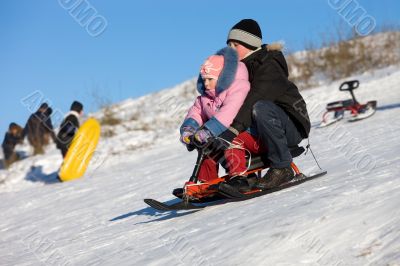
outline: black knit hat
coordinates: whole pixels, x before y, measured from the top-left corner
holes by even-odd
[[[71,106],[70,110],[73,111],[75,111],[79,113],[82,111],[83,107],[82,103],[78,102],[79,101],[74,101]]]
[[[260,47],[261,47],[262,43],[262,33],[260,28],[258,24],[255,20],[251,19],[244,19],[239,22],[233,26],[228,35],[227,42],[234,41],[242,45],[251,50],[255,50]]]

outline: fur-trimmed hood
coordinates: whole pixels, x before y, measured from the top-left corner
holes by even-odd
[[[277,43],[267,44],[263,47],[269,51],[283,51],[284,47],[284,45],[282,43],[276,42]]]
[[[69,115],[73,115],[74,116],[79,120],[80,119],[80,115],[77,111],[71,110],[63,117],[65,118],[69,116]]]
[[[264,44],[258,49],[253,52],[247,56],[242,60],[246,65],[250,73],[253,70],[249,70],[250,62],[255,61],[256,61],[260,64],[264,64],[268,61],[270,62],[271,59],[277,63],[278,63],[281,68],[284,72],[287,78],[289,74],[287,64],[282,51],[283,49],[283,44],[279,43],[274,43],[270,44]]]
[[[214,54],[217,55],[222,55],[224,58],[224,66],[218,79],[215,91],[217,95],[221,93],[225,90],[231,86],[234,80],[240,78],[245,79],[248,77],[236,77],[242,74],[237,72],[238,68],[239,60],[237,52],[233,48],[229,47],[225,47]],[[204,83],[200,74],[197,81],[197,89],[200,94],[203,95],[206,93]]]

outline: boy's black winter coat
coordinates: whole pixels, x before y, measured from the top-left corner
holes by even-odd
[[[78,118],[74,115],[70,113],[63,121],[60,126],[60,130],[57,135],[57,147],[62,150],[67,150],[69,146],[72,141],[76,131],[79,127],[79,122]]]
[[[288,68],[284,57],[281,51],[275,50],[269,50],[264,44],[261,49],[255,52],[241,61],[247,66],[249,74],[249,80],[251,84],[251,89],[231,126],[241,132],[250,127],[252,123],[252,110],[255,103],[261,100],[268,100],[273,102],[282,108],[292,120],[303,138],[307,138],[310,131],[310,122],[307,111],[305,102],[295,84],[288,80]]]

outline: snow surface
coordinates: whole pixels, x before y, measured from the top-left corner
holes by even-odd
[[[50,145],[45,155],[29,157],[13,165],[8,171],[0,169],[0,265],[400,265],[400,138],[400,67],[391,67],[372,73],[366,73],[357,77],[361,83],[360,88],[355,92],[360,102],[377,99],[379,108],[374,116],[362,121],[351,123],[343,121],[323,129],[315,129],[327,102],[348,98],[347,94],[337,91],[340,81],[303,92],[312,120],[311,145],[322,167],[328,171],[328,175],[292,188],[251,200],[215,206],[199,211],[160,213],[148,207],[142,200],[149,197],[171,202],[175,201],[170,193],[173,188],[181,186],[191,174],[196,154],[190,153],[179,143],[177,126],[182,119],[181,109],[187,109],[194,96],[194,80],[168,90],[134,100],[128,100],[114,107],[125,120],[113,138],[102,138],[97,153],[83,179],[65,183],[55,183],[56,173],[61,162],[60,152]],[[318,170],[310,154],[295,159],[299,167],[307,174]],[[151,103],[168,94],[167,101],[169,107],[173,98],[179,103],[175,107],[154,109]],[[138,121],[132,118],[133,113],[140,111],[150,128],[136,128]],[[25,145],[20,150],[31,152]]]

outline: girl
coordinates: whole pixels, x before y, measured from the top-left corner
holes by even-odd
[[[241,107],[250,88],[247,69],[244,63],[240,62],[236,51],[230,47],[226,47],[208,58],[201,67],[197,85],[197,89],[200,94],[196,99],[193,105],[190,109],[180,129],[181,135],[181,141],[185,144],[189,144],[193,135],[197,142],[204,144],[209,138],[218,136],[228,128]],[[200,167],[199,180],[205,182],[209,181],[218,177],[218,165],[215,159],[211,158],[206,158]],[[234,167],[230,167],[229,159],[228,157],[229,176],[235,175]]]

